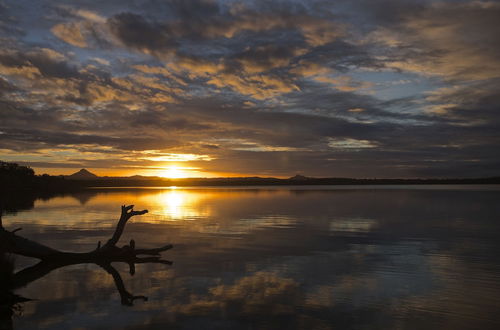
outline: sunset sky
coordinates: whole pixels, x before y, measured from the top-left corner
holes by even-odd
[[[98,175],[229,176],[291,176],[298,173],[309,176],[348,177],[475,177],[500,175],[500,1],[413,1],[391,0],[286,1],[132,0],[82,1],[9,0],[0,2],[0,160],[32,166],[37,173],[68,174],[85,167]]]

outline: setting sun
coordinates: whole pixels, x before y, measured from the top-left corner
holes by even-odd
[[[173,179],[182,178],[188,177],[188,174],[181,168],[177,166],[169,166],[169,167],[162,171],[159,175],[162,177]]]

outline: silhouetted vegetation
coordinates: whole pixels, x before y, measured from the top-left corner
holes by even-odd
[[[51,191],[64,191],[73,190],[80,186],[78,183],[70,180],[66,180],[64,176],[52,176],[45,174],[36,176],[34,170],[26,166],[22,166],[15,163],[11,163],[0,161],[0,191],[9,191],[9,192],[22,190]]]
[[[298,185],[408,185],[431,184],[500,184],[500,177],[486,178],[455,179],[451,178],[441,179],[375,179],[335,178],[325,178],[293,177],[288,179],[253,177],[219,178],[198,178],[168,179],[156,177],[146,177],[134,176],[136,177],[125,178],[101,177],[96,179],[82,180],[83,185],[95,187],[123,187],[156,186],[264,186],[279,185],[283,186]]]
[[[62,176],[38,175],[29,167],[7,162],[0,161],[0,212],[13,213],[19,210],[32,209],[36,199],[48,199],[58,195],[64,194],[75,191],[81,190],[84,186],[78,182],[67,180]]]

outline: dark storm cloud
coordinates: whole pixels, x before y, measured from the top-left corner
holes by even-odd
[[[59,164],[111,167],[159,165],[152,158],[168,157],[168,153],[200,156],[186,164],[211,171],[232,171],[244,174],[287,175],[302,172],[312,175],[331,176],[466,176],[497,175],[500,117],[499,113],[500,43],[497,31],[500,20],[500,5],[494,2],[460,1],[446,2],[424,1],[243,1],[174,1],[111,1],[101,4],[85,1],[66,2],[44,1],[32,8],[22,0],[13,7],[0,6],[0,36],[7,46],[0,50],[0,147],[5,154],[65,150],[72,155],[50,161],[32,160],[41,167]],[[11,30],[25,31],[23,35],[8,32],[6,26]]]
[[[208,39],[216,43],[221,42],[232,42],[232,47],[238,46],[243,51],[250,44],[268,34],[273,43],[282,42],[298,32],[302,36],[302,40],[294,40],[303,43],[309,43],[316,46],[328,43],[341,33],[340,28],[331,21],[311,15],[306,8],[298,3],[283,5],[278,5],[271,3],[255,7],[241,3],[234,3],[230,5],[223,5],[215,1],[194,0],[196,1],[169,1],[163,10],[163,17],[158,17],[157,13],[149,13],[148,17],[128,12],[117,14],[107,20],[112,33],[125,45],[151,54],[164,55],[160,52],[174,48],[182,48],[182,42],[191,41],[201,42]],[[241,34],[250,33],[246,38],[238,38]],[[286,38],[275,38],[280,35]]]
[[[158,23],[151,23],[145,20],[142,16],[131,13],[122,13],[111,18],[108,22],[112,32],[127,46],[141,50],[150,51],[160,51],[175,47],[177,43],[172,39],[168,26]]]
[[[301,50],[297,47],[270,45],[265,45],[252,48],[247,48],[243,51],[232,56],[231,60],[238,63],[240,68],[244,68],[251,71],[262,72],[273,68],[287,66],[292,58],[296,56],[296,53]]]

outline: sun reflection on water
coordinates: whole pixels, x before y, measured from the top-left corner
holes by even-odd
[[[200,206],[199,204],[202,196],[199,194],[191,193],[184,190],[180,190],[175,187],[171,187],[171,189],[162,192],[158,194],[148,196],[151,203],[155,204],[155,215],[166,216],[172,220],[188,220],[203,217],[207,217],[211,215],[209,210]]]

